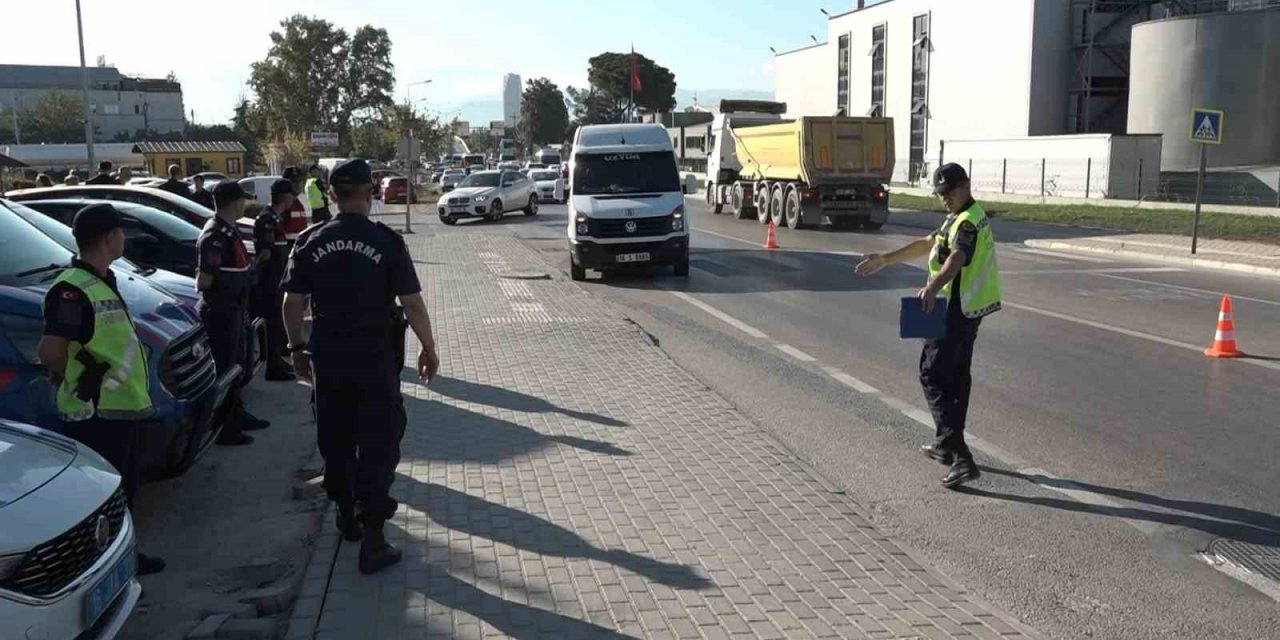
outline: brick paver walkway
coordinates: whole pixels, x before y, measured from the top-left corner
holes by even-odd
[[[1264,243],[1200,238],[1195,256],[1190,253],[1191,237],[1156,234],[1122,234],[1075,238],[1027,240],[1026,244],[1034,247],[1132,256],[1194,266],[1202,266],[1280,276],[1280,246]]]
[[[290,639],[487,638],[1019,638],[1033,633],[974,599],[870,526],[858,505],[830,490],[780,445],[673,362],[617,310],[556,273],[548,280],[505,279],[503,273],[548,270],[541,258],[499,228],[475,228],[410,238],[435,322],[444,371],[429,391],[416,382],[404,383],[409,424],[394,492],[403,503],[388,536],[406,552],[403,564],[371,577],[356,573],[356,544],[339,543],[328,518],[288,631]]]

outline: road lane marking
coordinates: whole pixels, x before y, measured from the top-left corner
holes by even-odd
[[[1119,280],[1162,287],[1194,293],[1200,293],[1214,297],[1229,296],[1234,300],[1241,300],[1273,306],[1280,306],[1280,302],[1231,294],[1198,288],[1125,277],[1110,274],[1121,272],[1117,270],[1101,270],[1096,273],[1101,276]],[[1181,269],[1174,269],[1178,271],[1186,271]],[[1153,268],[1152,272],[1156,272]]]
[[[1090,327],[1192,351],[1203,354],[1204,347],[1183,342],[1147,333],[1121,328],[1106,324],[1029,306],[1005,301],[1004,306]],[[1280,371],[1280,362],[1275,362],[1246,357],[1235,359],[1240,362],[1264,368]]]
[[[669,293],[700,309],[722,321],[756,339],[766,339],[767,335],[751,326],[689,295],[682,292],[668,290]]]
[[[910,403],[891,396],[882,396],[881,399],[884,403],[910,418],[916,422],[933,430],[935,426],[932,415],[916,407]]]
[[[816,362],[816,358],[796,348],[786,344],[777,343],[773,345],[780,351],[800,361],[809,363]]]
[[[869,394],[879,394],[878,389],[836,368],[828,366],[822,366],[823,371],[842,384],[851,388],[860,393]]]
[[[1116,268],[1084,269],[1000,269],[1000,275],[1059,275],[1092,274],[1135,273],[1162,273],[1185,272],[1187,270],[1175,267],[1118,267]],[[1135,282],[1145,282],[1147,281],[1135,280]]]
[[[1116,260],[1101,258],[1090,256],[1081,256],[1031,248],[1022,248],[1013,250],[1019,254],[1031,254],[1070,261],[1078,261],[1094,263],[1111,264],[1116,263]]]

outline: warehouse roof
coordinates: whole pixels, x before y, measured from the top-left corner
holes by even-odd
[[[235,141],[144,141],[134,145],[133,152],[146,154],[153,153],[205,153],[210,152],[241,153],[246,152],[246,148],[240,143]]]

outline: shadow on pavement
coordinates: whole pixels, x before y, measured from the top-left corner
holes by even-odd
[[[427,487],[426,504],[414,504],[434,521],[447,528],[545,556],[597,560],[625,569],[658,583],[674,588],[692,590],[710,588],[712,582],[696,573],[692,567],[663,562],[623,550],[596,548],[576,533],[543,518],[441,485],[424,482],[402,475],[402,481]]]
[[[959,487],[959,491],[980,496],[1072,511],[1125,518],[1194,529],[1216,536],[1264,545],[1280,546],[1280,517],[1259,511],[1198,501],[1171,499],[1131,490],[1113,488],[1076,481],[1027,474],[983,466],[983,472],[1024,480],[1038,485],[1086,491],[1181,512],[1175,513],[1131,507],[1117,507],[1088,504],[1065,499],[999,493],[970,486]]]
[[[560,444],[611,456],[632,456],[632,452],[608,442],[565,435],[546,435],[534,429],[439,402],[403,396],[408,420],[402,449],[404,458],[447,461],[469,461],[485,463],[501,462],[555,444]]]
[[[860,277],[853,272],[861,256],[806,251],[731,249],[702,249],[694,247],[690,256],[691,275],[688,279],[672,277],[669,269],[656,267],[621,270],[608,273],[604,278],[610,286],[641,289],[666,289],[691,293],[752,293],[794,291],[827,292],[849,292],[895,290],[916,291],[923,281],[922,270],[906,265],[893,265],[871,277]]]
[[[459,379],[441,376],[432,381],[430,389],[439,394],[458,400],[500,408],[531,413],[557,413],[573,418],[606,426],[625,427],[627,423],[602,415],[565,409],[540,398],[503,388]]]

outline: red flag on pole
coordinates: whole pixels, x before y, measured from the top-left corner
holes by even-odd
[[[633,48],[631,55],[631,71],[630,84],[632,92],[641,91],[642,89],[642,85],[638,70],[638,65],[634,50]]]

